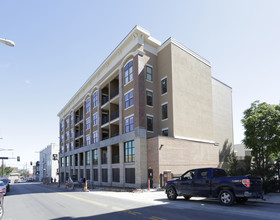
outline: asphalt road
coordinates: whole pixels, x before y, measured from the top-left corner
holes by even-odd
[[[217,201],[187,201],[183,199],[179,199],[175,201],[170,201],[164,198],[160,201],[153,203],[149,201],[138,200],[127,198],[119,198],[101,195],[93,192],[71,192],[58,188],[35,183],[20,183],[11,185],[11,191],[5,198],[4,207],[5,211],[3,220],[19,220],[17,219],[38,220],[52,219],[56,220],[77,219],[85,220],[94,219],[117,219],[126,220],[149,219],[153,220],[194,219],[224,219],[228,220],[232,219],[236,220],[261,219],[280,219],[280,205],[267,204],[251,202],[241,205],[237,205],[230,207],[220,206]],[[132,192],[131,196],[134,196]]]

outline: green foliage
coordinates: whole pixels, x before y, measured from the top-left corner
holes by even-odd
[[[0,173],[1,175],[0,176],[9,176],[10,174],[13,170],[13,168],[9,167],[4,167],[3,170],[3,174],[2,171],[2,165],[0,168]]]
[[[227,171],[228,175],[233,176],[239,176],[251,174],[251,157],[247,156],[246,156],[244,160],[237,160],[236,156],[234,156],[233,154],[228,157],[228,167]]]
[[[264,187],[270,185],[268,184],[273,182],[276,174],[276,170],[271,168],[271,164],[275,161],[280,159],[280,105],[272,105],[265,103],[260,103],[258,100],[252,103],[250,108],[244,111],[244,117],[241,121],[245,129],[243,142],[247,148],[251,149],[251,152],[253,159],[252,167],[251,168],[252,174],[261,176],[264,180]],[[271,186],[267,187],[271,189]]]

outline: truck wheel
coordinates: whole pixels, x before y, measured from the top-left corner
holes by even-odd
[[[176,190],[172,187],[170,187],[167,191],[167,196],[169,200],[176,200],[177,196]]]
[[[227,190],[221,190],[219,194],[219,201],[221,205],[230,206],[235,202],[235,197],[233,193],[231,191]]]

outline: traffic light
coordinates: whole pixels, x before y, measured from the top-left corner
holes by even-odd
[[[19,163],[20,159],[20,156],[17,156],[17,160]]]
[[[32,161],[30,161],[30,165],[32,166]]]

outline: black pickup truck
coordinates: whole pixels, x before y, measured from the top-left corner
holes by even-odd
[[[213,197],[219,199],[220,204],[228,206],[232,205],[235,201],[239,203],[244,203],[250,198],[259,198],[263,199],[262,183],[262,179],[259,177],[255,177],[248,175],[246,176],[228,177],[226,173],[223,169],[217,168],[204,168],[200,169],[196,169],[190,170],[183,174],[179,179],[167,181],[166,190],[167,197],[171,200],[175,200],[179,196],[184,196],[184,198],[188,200],[189,198],[194,196],[209,197]]]

